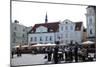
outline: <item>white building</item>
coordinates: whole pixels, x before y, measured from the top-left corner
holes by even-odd
[[[59,33],[60,39],[60,43],[66,44],[67,43],[68,44],[72,42],[75,43],[76,42],[81,43],[82,39],[82,37],[83,33],[82,35],[83,30],[83,26],[82,22],[73,22],[67,19],[62,22],[60,22],[59,27]]]
[[[28,36],[28,43],[31,44],[44,43],[55,43],[56,39],[55,38],[57,32],[59,28],[58,29],[59,25],[59,22],[56,22],[52,23],[47,23],[39,24],[35,24],[35,25],[29,33]]]
[[[60,22],[48,22],[39,24],[35,24],[30,32],[29,31],[28,38],[28,43],[29,45],[38,44],[52,43],[52,44],[58,41],[61,43],[59,44],[69,44],[71,42],[75,43],[76,42],[81,43],[82,39],[83,34],[82,36],[83,30],[83,23],[81,22],[73,22],[67,19],[62,22],[58,21]]]
[[[27,33],[31,28],[32,27],[27,27],[21,24],[19,24],[19,23],[16,19],[13,24],[12,22],[11,25],[11,46],[13,47],[19,45],[19,44],[24,45],[28,43],[28,37]]]
[[[87,23],[87,35],[89,40],[95,41],[96,33],[96,6],[88,6],[87,9],[86,17]]]

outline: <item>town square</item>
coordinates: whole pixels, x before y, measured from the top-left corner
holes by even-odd
[[[11,49],[10,54],[11,62],[11,66],[15,66],[34,65],[54,64],[73,63],[88,62],[92,62],[96,61],[96,22],[96,6],[90,5],[86,6],[76,5],[78,6],[72,5],[71,6],[67,5],[64,5],[64,7],[64,8],[62,8],[62,5],[58,5],[60,9],[55,8],[55,6],[53,8],[51,4],[47,5],[48,4],[32,3],[33,6],[37,8],[34,8],[33,13],[35,14],[30,14],[27,19],[30,19],[32,15],[33,18],[34,16],[33,20],[31,20],[25,23],[27,24],[25,25],[21,20],[23,17],[25,21],[26,21],[26,18],[24,18],[28,16],[24,14],[24,12],[22,12],[23,14],[21,15],[21,11],[17,11],[17,9],[22,9],[22,11],[24,7],[22,7],[18,8],[20,3],[21,2],[12,1],[12,14],[11,31]],[[72,6],[76,7],[77,10],[74,11],[80,10],[77,14],[78,15],[83,16],[82,19],[79,19],[79,21],[71,20],[71,18],[77,19],[76,18],[73,14],[75,14],[75,12],[70,10],[71,9],[74,10],[71,7],[74,7]],[[28,7],[28,6],[27,3],[23,3],[20,5],[27,5],[26,7]],[[28,26],[27,26],[30,22],[32,22],[33,23]],[[42,17],[43,22],[39,21],[41,20],[40,18]],[[61,12],[59,11],[57,12],[56,10],[61,10]],[[24,9],[27,10],[30,8],[26,8]],[[37,7],[40,5],[41,5],[41,7]],[[84,12],[82,11],[81,13],[81,8]],[[36,21],[33,22],[34,19]],[[66,6],[68,6],[68,9],[67,7],[65,7]],[[71,14],[72,16],[70,19]],[[80,17],[76,17],[78,18],[81,18]],[[56,5],[57,4],[53,4],[54,5]],[[71,8],[69,10],[69,7]],[[53,18],[53,19],[50,18],[54,17]],[[51,9],[54,8],[56,9]],[[69,11],[71,12],[67,12],[68,11]],[[44,14],[41,13],[43,12]],[[51,15],[50,13],[51,11]],[[67,13],[71,13],[69,14]],[[38,14],[39,16],[37,16]],[[21,17],[19,17],[20,15]],[[36,18],[38,17],[38,19]],[[40,11],[37,11],[38,10]],[[82,15],[81,14],[82,12]],[[56,18],[57,17],[59,18]],[[42,23],[39,23],[40,22]]]

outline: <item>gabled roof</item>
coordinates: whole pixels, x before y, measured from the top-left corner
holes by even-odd
[[[49,33],[50,32],[57,32],[59,28],[59,22],[49,22],[47,23],[35,24],[31,31],[28,33],[32,33],[30,32],[35,33],[37,27],[38,28],[40,26],[48,27],[47,28]],[[53,31],[50,31],[51,30]]]

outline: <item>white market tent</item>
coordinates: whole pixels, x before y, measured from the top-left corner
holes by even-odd
[[[95,42],[91,41],[86,41],[81,44],[95,44]]]
[[[21,47],[24,48],[25,47],[29,47],[29,45],[21,45]],[[16,46],[14,47],[16,48],[20,47],[20,45],[18,45]]]
[[[35,47],[44,46],[55,46],[57,44],[38,44],[34,45],[31,46]]]

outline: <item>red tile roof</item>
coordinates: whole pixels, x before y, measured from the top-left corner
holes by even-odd
[[[35,24],[29,33],[35,33],[37,27],[38,28],[39,26],[43,26],[48,28],[48,32],[57,32],[59,29],[59,23],[61,22],[49,22],[47,23]],[[82,22],[75,22],[75,31],[80,31],[81,30]],[[51,30],[53,31],[50,31]]]
[[[57,32],[59,28],[59,22],[49,22],[47,23],[35,24],[31,31],[33,31],[33,34],[36,30],[36,28],[40,27],[38,26],[43,26],[48,28],[48,32]],[[51,30],[53,31],[50,31]]]

